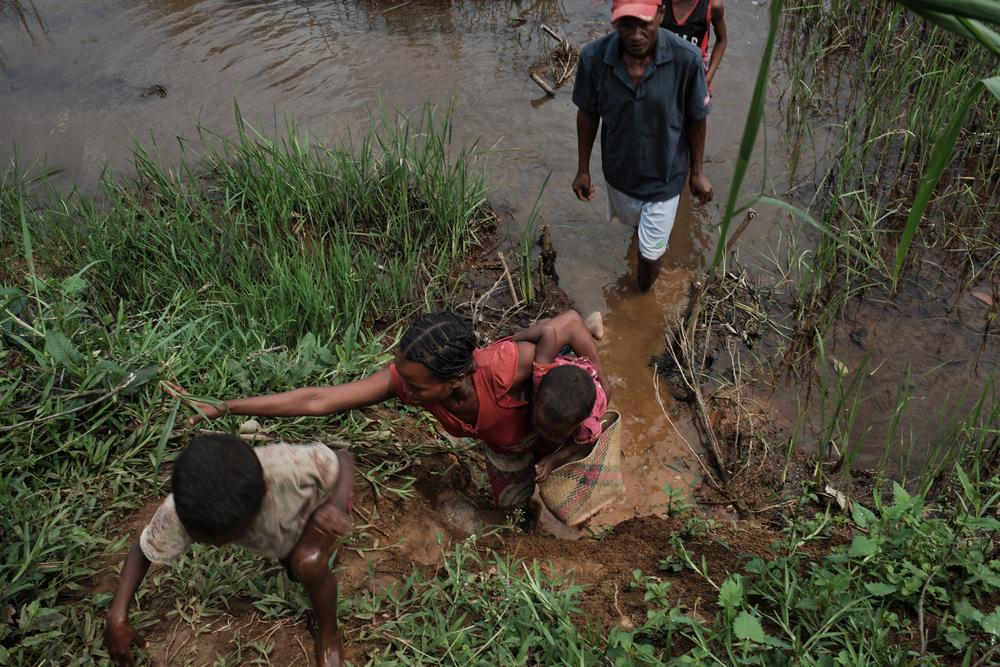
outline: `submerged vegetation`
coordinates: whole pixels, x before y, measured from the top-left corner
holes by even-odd
[[[774,255],[792,298],[791,360],[813,359],[815,333],[826,336],[843,313],[846,304],[872,291],[880,298],[890,298],[903,281],[940,281],[940,275],[958,275],[958,292],[974,286],[1000,297],[1000,249],[995,223],[1000,217],[1000,77],[996,77],[1000,60],[988,27],[969,17],[1000,22],[1000,11],[976,2],[865,2],[842,0],[826,3],[780,0],[770,4],[771,27],[737,163],[734,182],[721,227],[721,239],[727,239],[733,215],[756,202],[781,209],[807,223],[804,234],[792,234]],[[739,203],[742,183],[764,114],[771,55],[777,45],[789,78],[781,99],[790,153],[788,164],[801,181],[784,200],[761,193]],[[985,337],[996,318],[999,298],[993,298],[983,325]],[[915,7],[959,34],[939,28],[912,12]],[[722,264],[727,244],[720,242],[712,268]],[[977,29],[976,37],[961,28],[967,24]],[[948,10],[958,17],[945,21]]]
[[[993,291],[1000,289],[1000,248],[996,227],[1000,211],[1000,105],[992,95],[975,96],[969,114],[961,116],[951,152],[938,155],[934,148],[976,80],[997,73],[1000,59],[984,47],[915,17],[898,3],[837,2],[828,10],[814,3],[788,0],[785,12],[784,53],[791,80],[784,101],[794,171],[801,151],[809,153],[821,168],[809,210],[829,233],[820,235],[811,261],[794,266],[800,331],[828,330],[846,302],[874,288],[889,289],[907,264],[907,280],[935,280],[934,269],[959,275],[957,290],[979,285]],[[911,228],[908,218],[916,197],[926,189],[922,182],[937,160],[947,167],[930,201],[923,224]],[[909,247],[912,233],[917,243]]]

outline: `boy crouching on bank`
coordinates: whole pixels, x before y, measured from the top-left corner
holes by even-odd
[[[168,563],[194,542],[220,546],[233,543],[265,557],[278,559],[304,585],[312,605],[317,626],[315,647],[318,665],[325,667],[342,666],[343,646],[337,622],[337,584],[327,564],[339,537],[352,529],[349,506],[354,472],[354,459],[348,452],[336,452],[321,444],[297,445],[275,444],[254,448],[229,433],[196,437],[176,460],[171,479],[172,492],[162,503],[127,556],[107,618],[106,645],[112,659],[119,665],[134,665],[132,646],[146,643],[128,622],[128,608],[151,563]]]

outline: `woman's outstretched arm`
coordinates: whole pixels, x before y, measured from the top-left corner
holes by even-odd
[[[227,399],[217,404],[189,401],[187,402],[200,413],[188,419],[191,426],[205,419],[212,419],[228,414],[255,416],[323,416],[379,403],[396,396],[389,368],[386,367],[365,378],[335,386],[306,387],[280,393],[245,398]],[[184,392],[178,387],[173,387],[180,394]]]

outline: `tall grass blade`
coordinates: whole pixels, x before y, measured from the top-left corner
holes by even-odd
[[[998,56],[1000,56],[1000,34],[980,22],[969,19],[958,19],[962,26],[972,33],[974,37],[984,46]]]
[[[1000,24],[1000,4],[995,0],[895,0],[899,3],[915,11],[932,11],[953,16]]]
[[[970,19],[960,18],[954,16],[933,11],[915,10],[918,15],[939,26],[962,37],[974,41],[978,41],[986,48],[1000,57],[1000,35],[981,22]]]
[[[709,272],[711,275],[724,259],[729,228],[736,211],[738,195],[751,158],[759,129],[763,118],[765,101],[774,44],[777,36],[777,28],[784,4],[784,0],[774,0],[770,9],[770,25],[744,130],[724,214],[720,226],[718,245]]]
[[[897,283],[914,236],[933,193],[937,186],[944,171],[950,160],[967,112],[972,103],[980,96],[984,89],[988,90],[1000,101],[1000,76],[976,82],[960,101],[944,133],[940,136],[935,144],[927,173],[922,179],[897,248],[895,268],[893,275],[893,284]]]
[[[154,474],[158,474],[166,451],[166,445],[174,426],[176,419],[179,407],[181,403],[180,399],[174,399],[172,407],[164,426],[156,447],[154,457]]]
[[[877,265],[868,257],[859,252],[848,240],[837,234],[829,227],[816,219],[807,212],[787,202],[768,196],[758,196],[751,201],[748,206],[758,203],[773,206],[784,210],[799,218],[823,234],[836,241],[839,249],[849,254],[859,260],[871,270],[877,270]]]
[[[24,254],[28,270],[30,276],[35,276],[34,256],[31,236],[27,221],[27,217],[22,203],[20,207],[20,220],[24,249]]]

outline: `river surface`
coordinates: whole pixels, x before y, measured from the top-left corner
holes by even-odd
[[[657,400],[649,358],[662,353],[667,321],[682,303],[689,282],[714,248],[713,223],[719,219],[766,31],[767,8],[749,0],[726,0],[730,45],[715,81],[714,111],[709,121],[706,173],[717,189],[716,202],[696,209],[684,194],[662,276],[653,292],[639,295],[632,285],[631,229],[607,221],[598,153],[591,164],[599,195],[592,204],[577,202],[569,187],[576,168],[575,111],[568,86],[549,99],[528,77],[528,66],[554,45],[539,27],[544,23],[579,45],[609,30],[610,3],[585,1],[340,0],[94,0],[84,3],[61,0],[0,0],[0,158],[7,162],[16,149],[22,167],[43,164],[60,169],[57,184],[94,188],[104,168],[127,173],[133,141],[158,147],[167,160],[179,159],[179,137],[192,137],[197,124],[225,134],[234,128],[234,100],[247,120],[265,132],[283,129],[288,120],[326,144],[365,129],[378,102],[413,113],[426,103],[455,106],[455,140],[476,141],[487,152],[493,202],[513,210],[516,223],[507,233],[517,236],[546,177],[552,174],[543,198],[542,217],[552,228],[562,286],[582,311],[603,310],[609,333],[600,348],[615,385],[614,405],[623,411],[628,499],[612,511],[611,519],[651,510],[664,499],[662,485],[686,486],[696,479],[697,466],[663,411],[671,402],[667,391]],[[760,184],[763,170],[755,164],[748,179]]]

